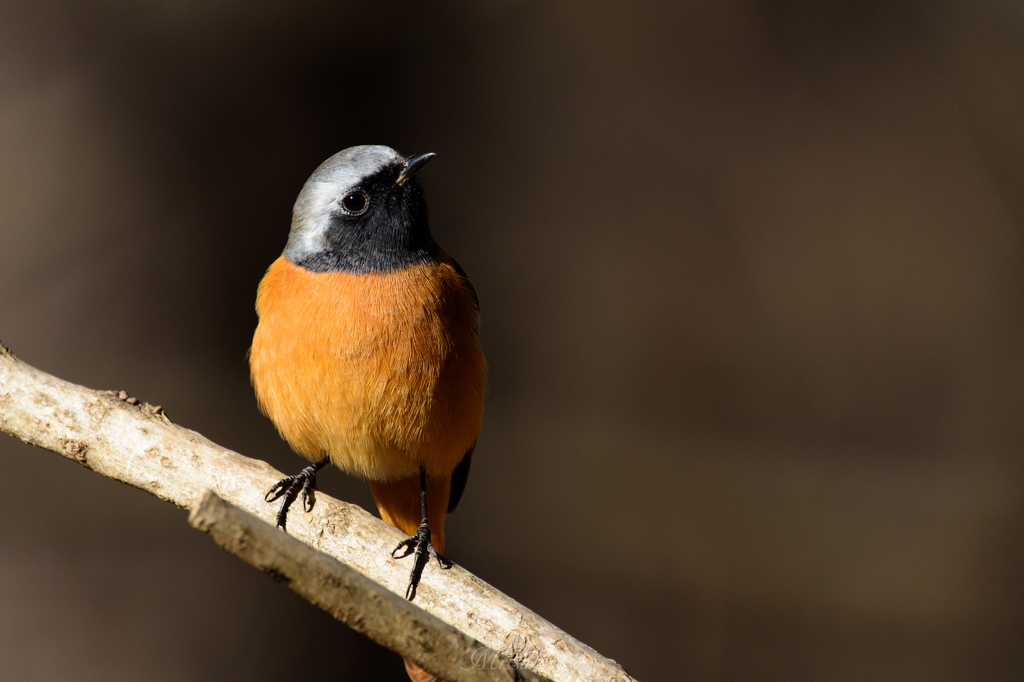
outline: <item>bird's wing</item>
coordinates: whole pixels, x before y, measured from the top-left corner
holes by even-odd
[[[453,471],[451,477],[450,493],[447,511],[452,512],[457,506],[464,492],[468,479],[472,454],[475,447],[475,442],[465,454],[463,458]],[[456,260],[442,248],[439,254],[441,261],[449,263],[461,278],[473,301],[477,314],[479,314],[479,301],[477,293],[466,273]]]
[[[468,478],[471,463],[471,459],[475,445],[475,443],[466,453],[463,458],[453,471],[451,477],[450,491],[447,510],[449,514],[454,511],[458,504],[464,492]]]
[[[463,282],[471,296],[475,307],[478,314],[479,312],[479,301],[477,293],[467,274],[457,261],[445,250],[441,248],[439,254],[439,261],[451,264],[458,275],[462,278]]]

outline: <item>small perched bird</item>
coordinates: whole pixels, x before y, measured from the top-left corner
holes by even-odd
[[[487,369],[477,338],[479,313],[476,292],[461,267],[431,237],[423,192],[415,176],[435,154],[423,154],[406,158],[386,146],[356,146],[333,155],[309,177],[295,202],[290,233],[282,256],[271,265],[258,288],[256,306],[259,319],[250,354],[251,376],[260,407],[294,451],[315,463],[278,483],[267,493],[268,502],[284,497],[276,522],[284,529],[289,507],[300,494],[307,513],[312,509],[317,471],[331,463],[350,474],[367,478],[382,518],[409,535],[391,554],[415,555],[406,595],[411,601],[431,555],[445,568],[452,564],[443,558],[445,516],[456,508],[464,490],[482,418]],[[413,679],[432,679],[409,660],[406,667]]]

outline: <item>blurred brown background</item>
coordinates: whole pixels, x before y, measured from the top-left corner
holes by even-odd
[[[449,556],[626,667],[641,680],[1018,680],[1024,678],[1024,258],[1024,11],[1018,3],[734,0],[698,3],[368,2],[38,1],[0,4],[0,338],[28,363],[89,387],[127,390],[224,445],[293,473],[301,464],[257,411],[243,360],[255,325],[254,287],[284,245],[292,202],[307,175],[326,157],[349,145],[372,143],[440,155],[424,174],[435,235],[462,263],[480,292],[492,390],[467,495],[449,523]],[[399,661],[221,551],[185,524],[185,512],[6,437],[0,443],[0,666],[9,680],[404,680]],[[320,480],[325,492],[373,508],[367,487],[334,471]]]

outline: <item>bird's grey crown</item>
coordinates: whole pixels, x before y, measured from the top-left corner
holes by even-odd
[[[294,205],[290,232],[284,254],[291,262],[296,263],[323,250],[325,246],[325,234],[331,212],[337,210],[337,204],[350,190],[359,186],[360,182],[390,165],[404,163],[406,159],[390,147],[379,145],[363,145],[348,148],[330,157],[317,168],[305,183]]]

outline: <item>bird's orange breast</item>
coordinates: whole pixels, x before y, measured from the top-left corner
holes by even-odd
[[[312,273],[281,257],[271,265],[256,294],[259,320],[250,355],[252,379],[260,406],[295,451],[314,461],[326,456],[343,470],[381,482],[417,475],[422,466],[430,476],[448,476],[476,440],[482,418],[486,368],[476,337],[477,313],[470,291],[450,264],[435,261],[384,274]]]

